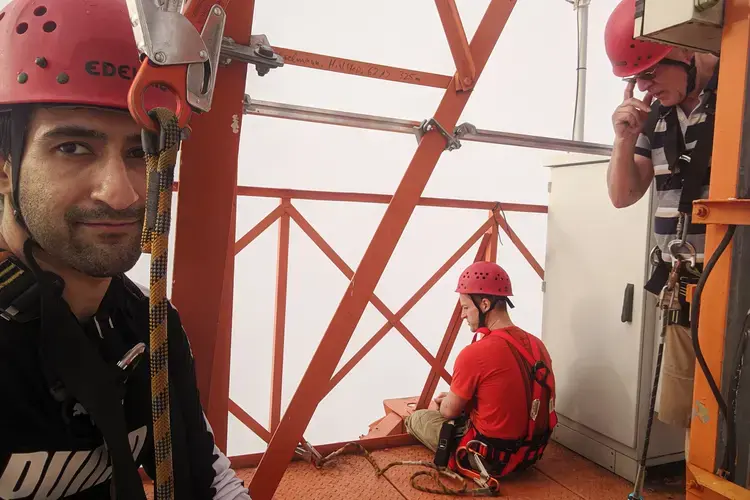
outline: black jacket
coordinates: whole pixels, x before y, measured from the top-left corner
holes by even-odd
[[[39,352],[40,320],[21,323],[0,319],[0,473],[0,499],[110,499],[111,462],[101,434],[81,405],[72,400],[61,400],[52,391]],[[231,468],[228,460],[215,445],[213,435],[200,402],[196,383],[192,351],[176,310],[170,306],[168,322],[169,346],[170,397],[172,420],[175,497],[179,500],[212,500],[249,499],[247,490]],[[148,343],[148,298],[126,277],[114,278],[96,315],[82,326],[88,338],[98,349],[106,363],[116,364],[127,351],[139,342]],[[155,479],[148,358],[147,351],[125,382],[123,404],[131,449],[136,465],[141,465],[151,478]]]

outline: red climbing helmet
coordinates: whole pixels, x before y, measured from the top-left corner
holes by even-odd
[[[133,79],[141,64],[125,0],[13,0],[0,13],[0,108],[23,103],[74,104],[127,110],[127,95]],[[155,88],[150,88],[147,95],[147,108],[159,107],[176,108],[175,100],[171,93]]]
[[[621,0],[610,16],[605,28],[605,48],[607,55],[611,62],[614,74],[619,77],[627,78],[652,68],[669,54],[673,47],[653,42],[634,39],[635,19],[635,0]]]
[[[508,297],[513,295],[510,278],[505,270],[497,264],[493,262],[480,261],[472,264],[463,271],[459,279],[456,292],[466,294],[481,294]]]

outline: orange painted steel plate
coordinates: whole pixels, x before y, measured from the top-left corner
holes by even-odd
[[[690,480],[688,487],[690,498],[698,498],[706,500],[710,499],[745,500],[750,500],[750,491],[717,476],[694,465],[688,465],[688,476]]]
[[[532,471],[514,480],[501,483],[501,498],[517,500],[525,499],[534,500],[538,499],[553,500],[580,500],[581,497],[573,493],[537,471]],[[412,466],[397,466],[388,470],[385,475],[399,490],[407,500],[421,500],[443,498],[457,498],[427,493],[414,489],[411,485],[411,477],[415,472],[428,469],[424,467]],[[430,461],[434,455],[426,448],[422,446],[413,446],[387,450],[382,450],[373,455],[381,467],[393,461],[401,460]],[[417,478],[417,484],[436,489],[437,485],[434,480],[425,476]],[[445,480],[446,484],[455,489],[461,484],[452,484]],[[477,484],[469,480],[469,488],[473,489]]]
[[[396,466],[388,470],[383,477],[377,478],[374,468],[362,455],[347,455],[335,459],[320,470],[305,462],[293,462],[287,470],[273,498],[280,500],[305,499],[352,500],[384,499],[414,500],[455,498],[421,492],[411,487],[410,480],[412,473],[426,468],[414,466]],[[544,457],[535,469],[514,479],[506,479],[501,486],[502,499],[510,500],[624,500],[632,489],[632,484],[554,442],[549,445]],[[391,462],[401,460],[432,461],[432,453],[420,444],[373,451],[372,456],[381,468]],[[647,484],[647,499],[652,500],[677,500],[686,498],[677,486],[668,489],[654,488]],[[248,483],[257,469],[238,469],[238,475]],[[433,486],[428,477],[420,477],[417,483]]]
[[[750,225],[750,199],[727,199],[725,200],[699,200],[694,203],[692,221],[693,223],[710,224],[743,225]]]
[[[633,489],[633,484],[596,464],[552,441],[541,460],[535,467],[544,475],[582,498],[596,500],[626,500]],[[647,484],[644,497],[650,500],[685,499],[681,480],[677,485],[673,486],[670,491],[655,491],[654,485]],[[668,488],[659,485],[659,490]]]
[[[363,455],[343,455],[318,470],[311,464],[304,462],[294,462],[289,465],[273,497],[274,500],[330,500],[334,499],[349,500],[404,500],[402,496],[389,480],[383,477],[378,478],[373,468]],[[249,484],[257,469],[238,470],[238,476]]]

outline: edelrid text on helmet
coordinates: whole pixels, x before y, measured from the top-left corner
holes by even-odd
[[[15,104],[70,104],[127,110],[127,94],[140,62],[126,3],[122,0],[13,0],[0,13],[0,108],[5,109]],[[153,87],[147,94],[147,108],[164,107],[175,110],[175,99],[170,93]]]

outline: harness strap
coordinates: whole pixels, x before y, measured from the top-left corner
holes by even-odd
[[[0,317],[6,320],[21,323],[26,323],[39,317],[40,310],[38,301],[39,295],[38,284],[34,277],[15,255],[3,249],[0,253]]]
[[[490,332],[485,328],[480,331],[486,335],[494,334],[506,341],[511,348],[519,353],[533,369],[529,372],[518,359],[519,370],[531,379],[533,387],[528,409],[529,421],[526,434],[523,438],[514,440],[499,439],[483,436],[472,424],[457,449],[452,464],[461,474],[491,486],[493,480],[497,484],[496,478],[517,470],[522,470],[532,465],[541,458],[557,421],[551,387],[546,380],[552,373],[542,359],[540,346],[535,338],[530,338],[531,353],[505,330],[497,330]],[[537,419],[540,408],[544,389],[549,392],[549,416],[546,428],[541,432],[536,432],[539,423]]]
[[[683,185],[678,209],[680,213],[691,214],[693,202],[701,197],[703,184],[710,169],[711,158],[713,146],[716,94],[718,83],[719,64],[717,63],[715,70],[704,90],[707,94],[704,106],[706,117],[704,121],[696,126],[696,145],[690,153],[686,153],[686,146],[675,107],[668,108],[664,116],[667,126],[664,148],[670,171],[675,175],[681,176],[683,180]]]
[[[33,240],[28,240],[24,246],[24,253],[32,272],[38,280],[41,306],[40,345],[40,356],[46,374],[54,374],[63,385],[68,396],[75,398],[85,408],[102,434],[112,461],[112,494],[119,499],[146,500],[143,485],[132,455],[122,401],[123,395],[120,385],[121,370],[117,367],[106,364],[97,350],[84,333],[78,321],[61,296],[64,285],[60,278],[39,268],[32,254]]]

